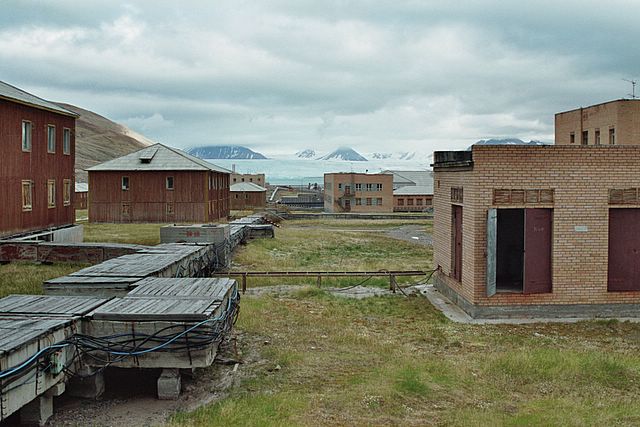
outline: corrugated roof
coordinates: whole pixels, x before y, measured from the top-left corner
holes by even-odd
[[[433,186],[405,186],[393,191],[394,196],[395,195],[433,195]]]
[[[76,193],[81,192],[88,192],[88,183],[75,183],[75,191]]]
[[[100,164],[87,169],[87,171],[150,171],[173,170],[209,170],[224,173],[231,173],[231,171],[191,155],[181,150],[157,143],[132,153]]]
[[[396,189],[409,185],[414,186],[423,186],[430,187],[431,191],[427,194],[433,194],[433,177],[431,171],[415,171],[393,170],[387,170],[382,173],[390,173],[394,175],[393,184]]]
[[[79,117],[79,115],[64,108],[52,102],[45,100],[4,82],[0,81],[0,98],[37,108],[75,117]]]
[[[254,183],[248,182],[240,182],[230,186],[230,192],[266,192],[266,188],[260,186]]]

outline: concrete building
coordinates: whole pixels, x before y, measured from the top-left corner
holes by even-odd
[[[227,218],[229,214],[229,181],[230,171],[190,155],[180,150],[159,144],[155,144],[127,155],[89,168],[89,222],[176,222],[205,223]]]
[[[232,184],[230,188],[230,207],[232,210],[263,209],[266,205],[266,188],[260,186],[254,183],[248,182],[239,182],[241,183]]]
[[[0,153],[2,157],[0,164],[0,238],[27,232],[70,225],[74,223],[73,193],[75,152],[75,126],[77,115],[57,105],[0,81]]]
[[[434,159],[435,190],[434,199],[434,283],[438,289],[474,317],[503,317],[515,315],[572,316],[579,315],[627,316],[640,314],[640,154],[640,146],[562,146],[473,146],[472,151],[436,152]]]
[[[393,191],[394,206],[393,207],[394,212],[423,212],[432,209],[433,187],[412,185],[413,186],[405,186]]]
[[[234,169],[231,175],[231,179],[230,184],[232,185],[237,183],[241,183],[245,182],[249,183],[253,183],[263,187],[266,185],[266,179],[265,174],[244,174],[236,173]]]
[[[640,140],[640,99],[621,99],[563,112],[555,114],[555,144],[560,145],[631,145],[638,144]]]
[[[326,173],[324,177],[324,212],[339,212],[376,213],[393,211],[393,174],[338,173]]]

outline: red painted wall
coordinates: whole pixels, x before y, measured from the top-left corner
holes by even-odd
[[[47,111],[0,99],[0,236],[6,236],[22,232],[72,224],[75,216],[73,204],[75,150],[75,117]],[[22,180],[34,180],[32,196],[32,211],[22,211]],[[32,143],[31,152],[22,152],[22,120],[32,121]],[[56,154],[47,153],[46,125],[54,125],[56,129]],[[50,178],[56,181],[56,208],[49,208],[47,201],[47,182]],[[66,207],[63,203],[63,179],[71,179],[71,203]],[[69,128],[71,132],[71,149],[69,155],[63,154],[63,128]]]

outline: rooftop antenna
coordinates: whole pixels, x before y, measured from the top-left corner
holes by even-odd
[[[637,97],[635,94],[635,88],[637,81],[638,80],[632,80],[624,78],[621,80],[628,82],[632,84],[632,93],[626,95],[631,97],[631,99],[636,99]]]

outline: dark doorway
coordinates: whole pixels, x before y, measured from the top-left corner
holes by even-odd
[[[452,208],[452,277],[456,280],[460,282],[462,273],[462,206],[453,205]]]
[[[524,250],[524,209],[498,209],[497,226],[497,248],[496,253],[497,259],[496,270],[496,286],[498,292],[523,292]]]
[[[609,209],[609,238],[608,261],[608,291],[636,291],[640,290],[640,209],[634,208]]]
[[[488,216],[487,231],[487,295],[491,296],[497,292],[509,292],[530,294],[552,292],[552,209],[491,209]]]

